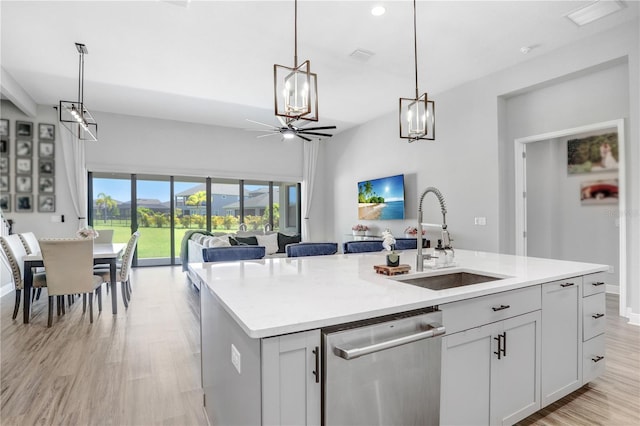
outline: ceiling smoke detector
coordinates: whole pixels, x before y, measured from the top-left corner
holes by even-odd
[[[577,9],[564,15],[575,24],[580,27],[595,21],[611,14],[619,11],[626,7],[620,0],[596,0],[586,6]]]
[[[371,51],[364,49],[358,48],[348,55],[352,58],[357,60],[361,62],[367,62],[375,53]]]

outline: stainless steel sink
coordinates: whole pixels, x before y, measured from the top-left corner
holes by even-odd
[[[397,279],[400,282],[417,286],[433,290],[440,290],[494,281],[504,279],[504,277],[498,277],[467,272],[457,272],[453,273],[439,275]]]

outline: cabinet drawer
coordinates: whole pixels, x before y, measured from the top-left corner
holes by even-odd
[[[605,370],[605,334],[601,334],[583,343],[583,385],[593,380],[603,374]]]
[[[591,274],[583,277],[583,297],[587,297],[594,294],[604,293],[606,288],[605,282],[601,274]]]
[[[498,293],[441,305],[439,306],[443,312],[443,322],[449,334],[505,319],[541,309],[541,288],[539,284],[530,287]]]
[[[586,341],[596,336],[605,332],[606,321],[605,310],[605,293],[600,293],[587,297],[583,298],[583,341]]]

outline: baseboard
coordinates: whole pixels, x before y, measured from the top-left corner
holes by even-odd
[[[11,293],[14,289],[13,283],[9,283],[0,287],[0,297],[2,297],[6,295],[7,294]]]
[[[628,320],[628,324],[638,326],[640,326],[640,314],[634,313],[632,311],[630,307],[627,307],[627,311],[625,316],[626,316]]]
[[[619,295],[620,293],[620,287],[617,285],[606,284],[606,293],[615,294]]]

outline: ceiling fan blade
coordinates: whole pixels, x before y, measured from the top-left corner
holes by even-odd
[[[277,135],[281,134],[278,132],[274,132],[272,133],[261,135],[259,135],[255,138],[261,138]]]
[[[283,127],[287,127],[287,124],[285,120],[280,116],[276,116],[276,117],[279,121]]]
[[[276,128],[270,129],[254,129],[246,128],[242,130],[248,131],[261,132],[278,132],[280,131]]]
[[[245,120],[256,124],[262,125],[267,127],[276,128],[278,128],[277,127],[271,124],[268,124],[256,121],[249,119],[247,119]]]
[[[312,130],[324,130],[335,129],[338,127],[334,126],[322,126],[318,127],[312,127],[303,129],[301,129],[305,131]]]
[[[305,137],[298,133],[297,132],[296,136],[306,141],[311,141],[311,139]]]
[[[333,135],[325,133],[321,133],[305,131],[301,131],[297,132],[300,134],[307,135],[321,136],[326,137],[332,137]]]

